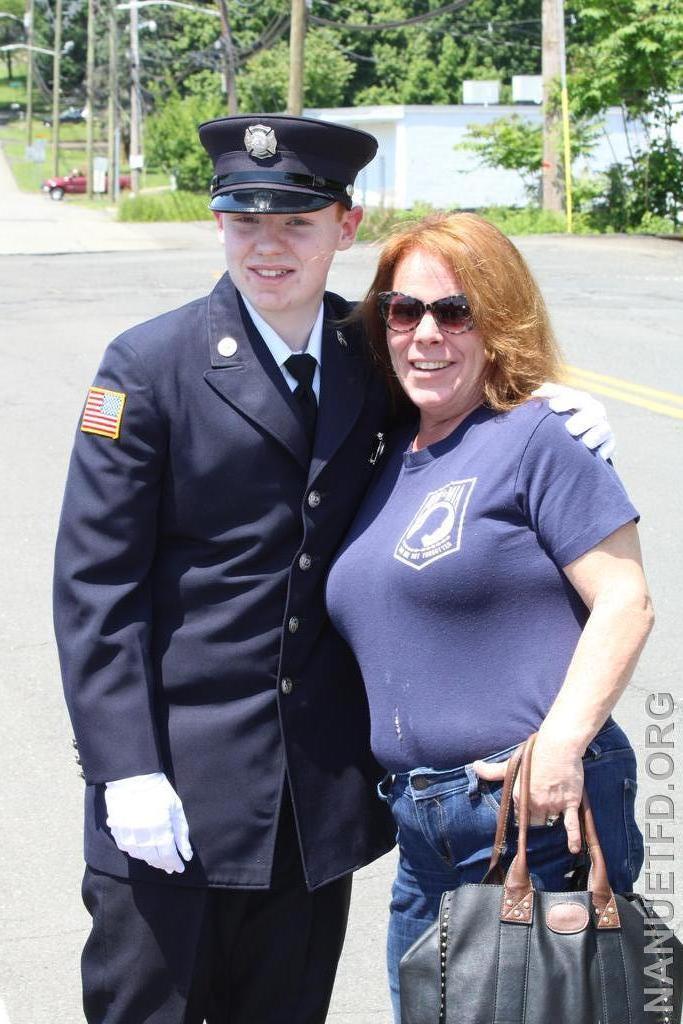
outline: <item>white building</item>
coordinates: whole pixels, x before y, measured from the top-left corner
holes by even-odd
[[[454,148],[466,137],[468,125],[489,123],[502,117],[517,114],[533,123],[541,123],[542,110],[539,106],[526,104],[500,105],[474,105],[393,105],[350,108],[308,109],[306,115],[367,130],[378,138],[379,144],[378,156],[357,180],[356,199],[365,205],[409,208],[421,201],[438,208],[475,208],[492,205],[524,206],[528,201],[518,172],[482,167],[475,153]],[[575,163],[575,172],[603,170],[616,161],[623,161],[628,155],[628,146],[620,109],[614,107],[605,114],[603,131],[590,157]],[[643,135],[643,128],[631,122],[629,129],[631,144]]]

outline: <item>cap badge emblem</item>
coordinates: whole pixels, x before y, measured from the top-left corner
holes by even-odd
[[[268,159],[276,154],[277,146],[277,140],[273,128],[259,124],[248,126],[245,132],[244,141],[245,147],[250,156],[260,160]]]

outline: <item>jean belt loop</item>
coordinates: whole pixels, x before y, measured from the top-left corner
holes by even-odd
[[[388,799],[389,793],[394,780],[394,777],[392,773],[387,773],[377,785],[377,794],[385,803]]]
[[[471,800],[479,794],[479,783],[480,781],[478,776],[470,764],[465,766],[465,771],[468,781],[468,786],[467,795]]]
[[[587,746],[586,753],[590,754],[591,759],[595,760],[599,759],[602,755],[602,748],[599,742],[595,738]]]

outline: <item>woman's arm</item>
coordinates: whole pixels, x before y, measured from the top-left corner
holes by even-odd
[[[578,811],[583,788],[582,754],[611,712],[630,679],[654,620],[651,602],[643,570],[637,531],[634,523],[627,523],[589,551],[565,567],[564,572],[589,609],[590,613],[569,666],[565,679],[539,731],[533,755],[531,785],[531,821],[541,825],[549,814],[563,813],[571,852],[579,852],[581,845]],[[482,778],[500,778],[505,765],[476,762],[475,769]]]

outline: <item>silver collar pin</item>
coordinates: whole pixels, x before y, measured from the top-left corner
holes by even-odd
[[[384,452],[385,448],[384,434],[382,432],[378,432],[369,458],[369,463],[374,466],[381,457]]]

